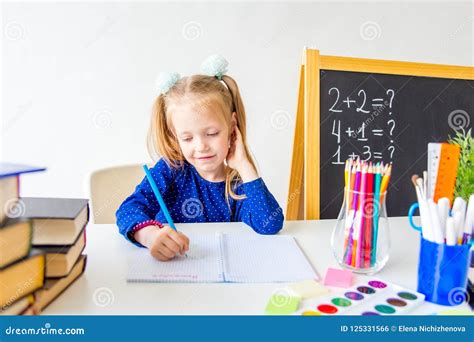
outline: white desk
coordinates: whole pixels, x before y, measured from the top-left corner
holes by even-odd
[[[127,261],[127,253],[136,247],[125,240],[119,233],[116,225],[96,225],[90,224],[87,228],[87,244],[85,252],[88,256],[87,266],[84,274],[43,312],[47,315],[86,314],[91,315],[188,315],[261,315],[272,292],[285,286],[283,284],[241,284],[227,283],[205,284],[130,283],[126,283]],[[390,218],[390,228],[392,247],[388,264],[375,276],[416,291],[417,279],[417,264],[419,248],[419,235],[410,228],[406,217]],[[338,267],[330,249],[330,237],[336,220],[322,220],[318,221],[298,221],[286,222],[281,234],[293,235],[319,274],[323,278],[328,266]],[[197,231],[207,234],[213,234],[217,231],[255,233],[243,223],[210,223],[206,224],[177,224],[178,229],[184,232]],[[410,312],[414,314],[430,314],[450,307],[438,306],[428,302]],[[463,304],[462,308],[468,308],[468,304]],[[364,276],[355,276],[360,280]]]

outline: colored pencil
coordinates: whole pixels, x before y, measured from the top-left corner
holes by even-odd
[[[344,182],[345,186],[344,197],[345,209],[343,257],[342,258],[344,263],[349,266],[360,269],[373,267],[376,262],[379,221],[385,195],[387,191],[392,169],[392,164],[385,164],[382,162],[375,164],[371,162],[360,161],[358,157],[357,161],[349,158],[346,162],[344,172]]]
[[[372,230],[372,220],[369,216],[367,220],[366,219],[364,246],[364,267],[369,269],[370,265],[370,252],[371,248]],[[370,163],[368,168],[367,189],[367,201],[371,207],[366,209],[373,213],[373,201],[374,197],[373,192],[373,187],[374,177],[372,163]]]
[[[352,159],[348,159],[346,162],[345,175],[345,199],[344,201],[346,205],[345,212],[346,216],[344,224],[345,224],[344,231],[344,245],[343,249],[347,254],[347,247],[349,239],[349,233],[351,224],[351,220],[349,215],[350,209],[350,197],[351,193],[352,165]]]
[[[147,178],[158,202],[169,225],[173,230],[177,231],[176,227],[168,210],[159,190],[155,182],[147,165],[143,165],[143,168],[145,172]]]
[[[379,215],[380,199],[381,174],[381,165],[378,164],[376,167],[375,179],[374,192],[374,206],[373,225],[372,248],[371,262],[371,266],[375,265],[376,259],[377,248],[378,228]]]
[[[356,167],[359,162],[358,158],[357,161],[353,162],[352,164],[352,168],[350,176],[350,183],[349,181],[350,186],[349,201],[349,208],[352,208],[353,194],[354,196],[353,192],[355,184]]]
[[[362,166],[361,176],[361,180],[359,204],[358,210],[359,214],[359,218],[356,225],[357,229],[356,235],[357,239],[356,246],[356,258],[355,267],[359,268],[363,265],[361,264],[362,258],[363,236],[364,231],[363,226],[364,228],[365,210],[366,193],[367,171],[367,166],[364,162]]]
[[[354,214],[357,212],[358,194],[359,189],[360,185],[360,165],[357,160],[355,168],[354,182],[354,186],[352,192],[351,208]],[[355,250],[354,242],[355,238],[354,233],[354,224],[352,223],[349,233],[349,237],[348,250],[346,262],[349,265],[355,264],[355,258],[353,258]],[[351,218],[355,221],[355,215]]]
[[[143,165],[143,168],[145,172],[147,179],[148,180],[157,200],[170,227],[175,231],[177,231],[177,229],[171,216],[166,205],[156,184],[147,165]],[[187,253],[185,253],[185,257],[187,257]]]
[[[380,203],[384,203],[384,197],[387,190],[389,181],[390,181],[392,165],[390,164],[388,164],[383,176],[382,181],[380,192]]]
[[[361,166],[359,162],[356,169],[356,177],[354,189],[353,205],[354,215],[354,219],[352,225],[352,235],[351,256],[351,265],[355,268],[356,258],[357,241],[358,239],[357,235],[356,222],[360,214],[358,210],[360,198],[361,173]]]

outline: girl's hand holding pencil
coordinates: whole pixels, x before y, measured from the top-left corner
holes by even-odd
[[[169,225],[162,228],[155,226],[150,226],[155,228],[146,231],[148,227],[143,228],[135,233],[138,239],[143,238],[143,243],[139,240],[135,239],[147,247],[148,247],[152,256],[161,261],[166,261],[175,257],[177,253],[183,254],[187,256],[186,253],[189,249],[189,240],[185,235],[178,231],[163,199],[156,183],[147,165],[142,165],[147,178],[166,219]],[[141,230],[146,230],[143,234],[139,234]]]
[[[184,255],[189,249],[189,239],[183,234],[166,225],[162,228],[152,225],[137,231],[134,235],[134,239],[149,249],[150,254],[156,259],[163,261],[167,261],[172,259],[177,255]]]

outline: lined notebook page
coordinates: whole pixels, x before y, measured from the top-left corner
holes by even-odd
[[[220,238],[224,255],[223,259],[225,278],[226,282],[256,283],[263,282],[291,282],[318,278],[314,270],[292,236],[282,236],[235,234],[222,234]]]
[[[179,256],[169,261],[164,262],[154,259],[150,254],[148,249],[142,248],[132,251],[128,260],[128,268],[127,281],[132,282],[223,282],[222,268],[222,264],[218,240],[215,235],[197,234],[187,234],[190,240],[190,247],[187,256]]]

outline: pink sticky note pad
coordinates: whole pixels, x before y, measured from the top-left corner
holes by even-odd
[[[344,288],[348,288],[348,287],[352,286],[352,272],[348,270],[343,270],[331,268],[328,268],[324,281],[324,285]]]

